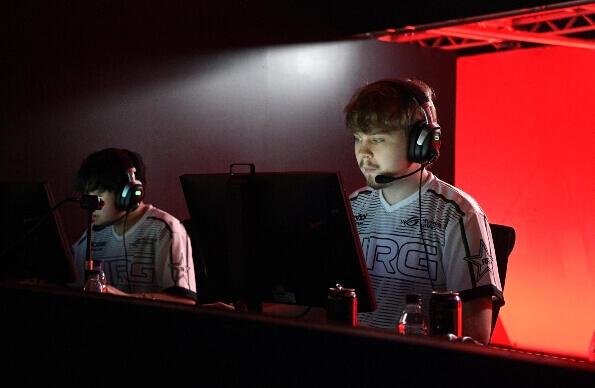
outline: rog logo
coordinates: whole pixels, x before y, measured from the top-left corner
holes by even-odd
[[[355,217],[354,217],[356,221],[362,221],[366,219],[367,218],[367,214],[357,214],[359,215],[355,215]]]
[[[423,219],[423,227],[425,228],[434,229],[438,228],[439,229],[443,229],[442,224],[438,221],[426,219]],[[414,216],[413,216],[406,220],[401,220],[401,224],[411,227],[417,226],[419,223],[419,218]]]
[[[419,218],[418,218],[414,216],[406,220],[402,221],[403,224],[409,226],[416,226],[419,222]]]

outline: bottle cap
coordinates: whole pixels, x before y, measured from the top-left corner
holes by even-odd
[[[420,304],[422,299],[420,294],[407,294],[406,297],[406,304]]]

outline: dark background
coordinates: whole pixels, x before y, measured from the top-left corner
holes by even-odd
[[[226,172],[230,163],[254,162],[258,171],[341,171],[347,193],[363,184],[353,156],[351,135],[344,130],[342,110],[355,88],[382,77],[413,76],[426,80],[437,91],[439,119],[445,134],[443,155],[435,170],[445,180],[453,182],[456,63],[455,53],[408,45],[397,45],[350,38],[354,34],[413,24],[423,24],[549,3],[545,2],[415,2],[370,2],[348,5],[340,1],[213,1],[91,1],[6,1],[2,6],[2,102],[0,110],[0,180],[42,180],[50,182],[57,200],[72,194],[72,179],[82,159],[92,151],[111,146],[129,148],[142,153],[148,166],[147,200],[183,219],[188,216],[177,176],[185,173]],[[69,238],[74,241],[84,226],[84,214],[73,206],[62,209]]]

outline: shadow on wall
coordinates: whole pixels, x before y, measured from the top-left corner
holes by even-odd
[[[386,77],[415,76],[425,80],[437,89],[439,117],[445,133],[443,155],[435,170],[445,179],[452,182],[455,68],[455,55],[437,50],[367,41],[338,42],[276,46],[175,56],[153,60],[107,56],[97,63],[82,62],[78,67],[58,66],[55,62],[45,66],[29,67],[16,74],[13,83],[14,103],[2,124],[0,161],[2,168],[1,179],[46,180],[51,183],[56,199],[72,194],[72,179],[82,159],[92,151],[111,146],[130,148],[142,154],[148,167],[147,200],[183,219],[188,217],[178,178],[183,173],[226,172],[230,163],[255,163],[258,171],[340,171],[347,192],[364,184],[353,158],[352,136],[344,129],[342,109],[355,89],[367,82]],[[70,207],[63,210],[68,237],[73,241],[84,227],[84,215],[78,210]]]

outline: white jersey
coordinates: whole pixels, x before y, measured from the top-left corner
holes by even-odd
[[[126,232],[125,236],[118,235],[112,225],[92,232],[92,259],[102,261],[108,283],[125,292],[160,292],[164,291],[196,299],[196,286],[191,243],[184,227],[175,217],[148,204],[148,209],[138,222]],[[86,253],[86,231],[78,242],[73,245],[73,255],[78,273],[78,280],[76,286],[82,287],[82,283]]]
[[[503,304],[503,300],[492,238],[487,217],[474,199],[460,190],[440,180],[430,173],[429,178],[421,188],[423,241],[420,234],[419,197],[418,191],[394,205],[389,205],[380,191],[367,187],[358,190],[351,195],[351,203],[370,278],[377,300],[377,309],[373,312],[359,314],[359,320],[373,327],[394,329],[405,306],[406,293],[418,293],[422,295],[422,308],[427,315],[433,285],[435,290],[447,290],[458,291],[463,301],[482,296],[493,296],[497,305]]]

